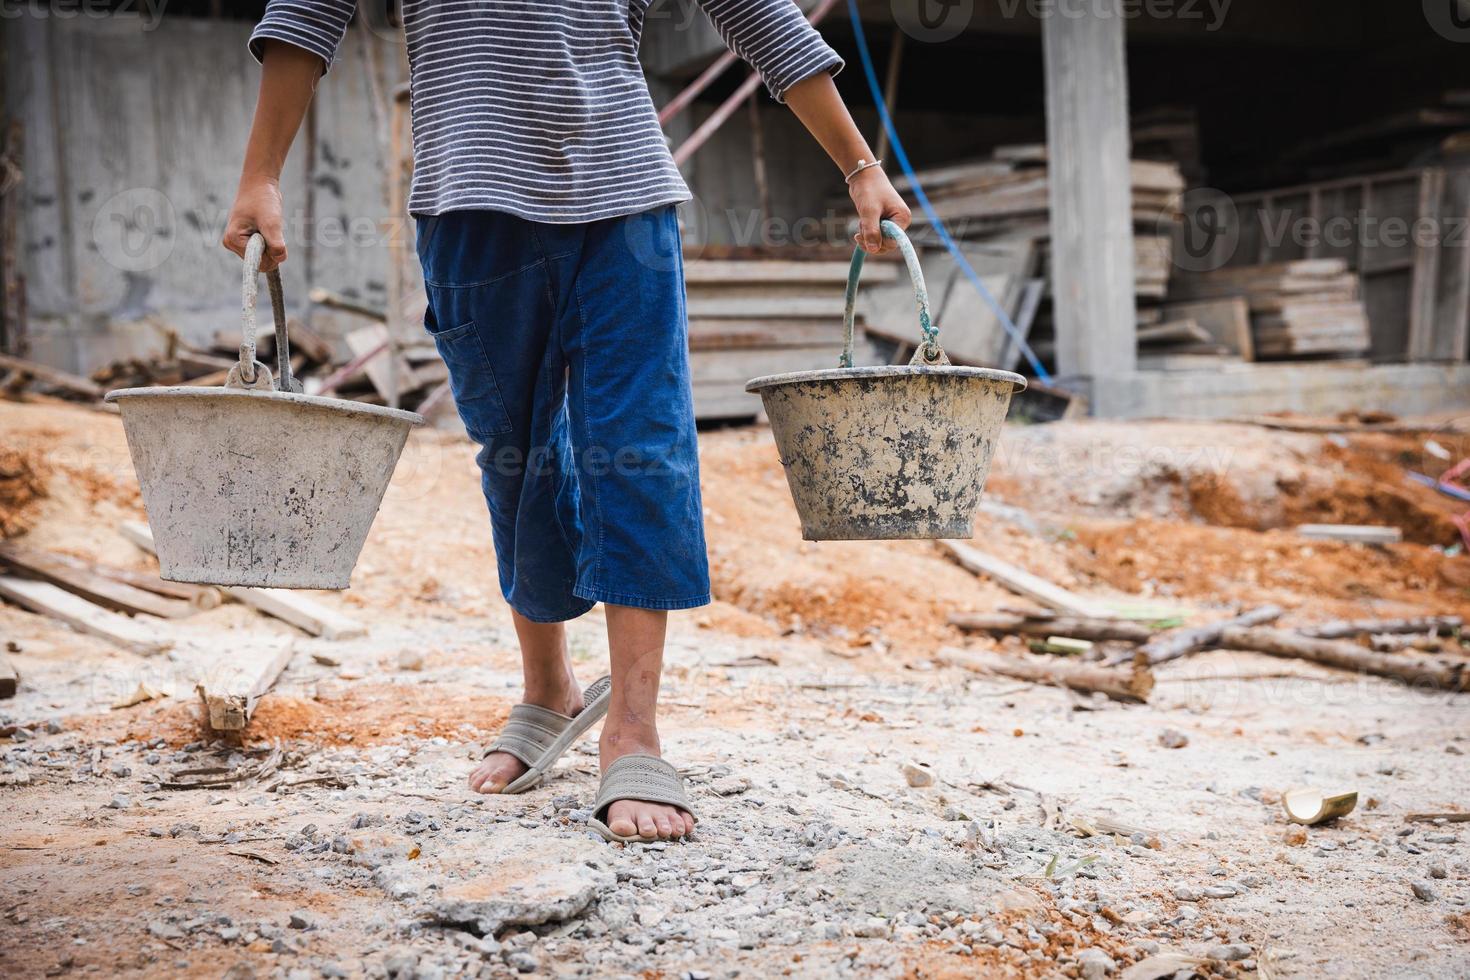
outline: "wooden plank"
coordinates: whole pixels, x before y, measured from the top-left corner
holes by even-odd
[[[957,541],[941,540],[936,544],[972,573],[985,576],[1011,591],[1053,609],[1083,618],[1113,618],[1111,613],[1098,602],[1070,591],[965,543]]]
[[[0,354],[0,367],[27,375],[46,384],[92,399],[100,399],[105,393],[103,388],[88,379],[29,360],[5,354]]]
[[[247,640],[236,642],[226,641],[226,649],[176,650],[171,658],[193,684],[205,707],[208,727],[217,731],[239,731],[246,728],[260,700],[274,685],[291,660],[294,650],[294,637],[252,636]]]
[[[307,596],[289,590],[238,586],[227,586],[220,589],[224,594],[264,613],[294,625],[306,632],[330,640],[343,640],[366,636],[367,628],[355,620],[331,610]],[[118,529],[132,543],[151,554],[156,554],[151,528],[144,523],[128,521],[121,524]]]
[[[155,573],[105,566],[96,566],[99,573],[123,583],[163,596],[188,602],[200,611],[217,608],[224,599],[216,587],[188,583],[168,582]]]
[[[80,632],[100,637],[122,648],[144,656],[164,652],[172,646],[172,641],[139,620],[133,620],[93,604],[50,583],[0,574],[0,596],[32,611],[60,621]]]
[[[1248,300],[1240,297],[1226,297],[1210,300],[1167,304],[1161,308],[1166,319],[1190,319],[1197,323],[1210,337],[1247,361],[1254,359]]]
[[[344,640],[367,636],[367,628],[356,620],[338,613],[301,594],[285,589],[228,586],[222,588],[226,595],[269,615],[294,625],[306,632],[330,640]]]
[[[1407,356],[1410,361],[1431,359],[1434,353],[1434,331],[1436,316],[1436,301],[1441,249],[1438,239],[1426,240],[1416,236],[1413,245],[1413,268],[1411,280]],[[1417,218],[1430,222],[1432,228],[1440,228],[1440,208],[1443,197],[1445,171],[1440,168],[1425,168],[1419,183]]]
[[[347,332],[343,338],[353,355],[353,360],[365,359],[362,368],[376,391],[386,399],[390,398],[394,390],[394,364],[392,351],[384,355],[368,357],[373,351],[383,350],[388,340],[388,327],[384,324],[374,324]],[[397,365],[397,379],[413,379],[413,369],[399,355]],[[407,393],[406,387],[400,394]]]
[[[69,556],[51,553],[9,542],[0,542],[0,563],[58,586],[104,608],[128,614],[144,613],[163,618],[180,618],[194,614],[198,609],[187,602],[164,597],[132,586],[103,575],[96,566]]]
[[[1296,533],[1312,539],[1371,544],[1396,543],[1402,541],[1402,530],[1396,527],[1364,525],[1330,524],[1303,524],[1296,527]]]
[[[692,260],[685,264],[685,285],[696,287],[706,284],[763,283],[787,283],[820,284],[833,287],[840,292],[845,285],[851,263],[842,261],[752,260]],[[902,270],[891,263],[874,263],[872,267],[864,266],[863,281],[877,283],[897,280]]]

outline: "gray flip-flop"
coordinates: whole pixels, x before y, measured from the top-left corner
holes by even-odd
[[[657,841],[661,838],[616,834],[606,825],[606,815],[612,803],[622,800],[638,800],[675,806],[696,817],[687,798],[682,781],[675,767],[657,756],[631,753],[614,761],[603,775],[596,802],[588,826],[608,841],[627,843]],[[687,836],[670,839],[676,840],[687,839]]]
[[[611,686],[610,676],[602,676],[583,691],[584,707],[578,714],[570,717],[537,705],[518,704],[511,709],[507,722],[495,740],[485,752],[485,756],[499,752],[511,755],[529,767],[528,771],[501,789],[500,794],[518,794],[528,791],[539,783],[547,771],[574,741],[604,717],[608,709]]]

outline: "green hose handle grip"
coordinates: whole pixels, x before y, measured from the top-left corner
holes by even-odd
[[[909,238],[901,228],[890,220],[880,221],[880,230],[883,236],[897,242],[910,276],[914,291],[922,340],[914,363],[945,364],[945,355],[938,342],[938,327],[932,322],[926,285],[916,252]],[[855,333],[855,305],[859,279],[867,253],[860,247],[854,250],[846,283],[844,325],[844,348],[838,365],[843,368],[853,368]]]

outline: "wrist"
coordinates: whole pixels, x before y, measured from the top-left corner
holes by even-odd
[[[881,173],[883,160],[870,157],[858,158],[856,163],[844,173],[845,182],[851,185],[865,176],[876,172]]]

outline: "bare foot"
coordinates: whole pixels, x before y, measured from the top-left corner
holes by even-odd
[[[501,752],[495,752],[486,756],[481,763],[469,776],[469,785],[473,791],[486,794],[497,794],[513,781],[528,771],[529,767],[513,755]],[[556,697],[546,697],[534,700],[528,695],[525,703],[535,704],[571,717],[579,713],[584,707],[582,694],[574,679],[570,679],[567,690]]]
[[[696,821],[692,815],[681,809],[670,805],[637,800],[619,800],[609,806],[606,822],[608,829],[619,836],[639,836],[666,840],[685,837],[693,832]],[[606,724],[600,742],[600,758],[603,771],[617,758],[634,753],[660,756],[660,750],[655,736],[650,746],[645,738],[642,745],[623,737],[614,729],[610,736]]]

